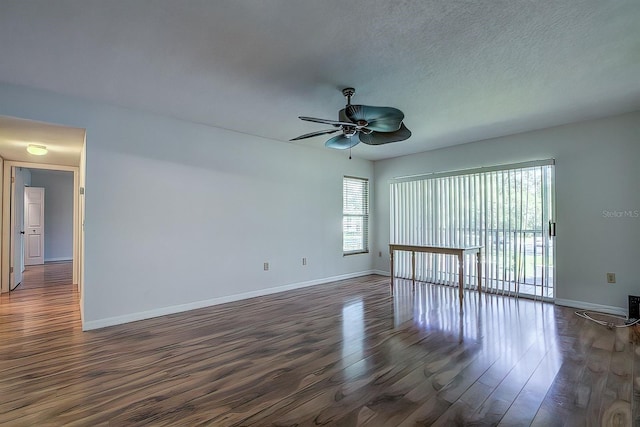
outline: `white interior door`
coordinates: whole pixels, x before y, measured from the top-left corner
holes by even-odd
[[[11,185],[10,196],[11,216],[10,221],[11,233],[10,256],[10,290],[14,289],[22,282],[22,269],[23,237],[22,229],[23,207],[18,206],[21,202],[22,197],[17,197],[19,196],[16,192],[17,187],[19,191],[23,190],[16,184],[16,172],[15,167],[11,167]]]
[[[25,220],[24,222],[26,239],[25,246],[24,265],[33,265],[44,264],[44,188],[36,187],[25,187]]]

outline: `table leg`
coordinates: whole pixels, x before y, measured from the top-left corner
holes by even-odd
[[[412,254],[412,288],[415,292],[415,282],[416,268],[415,251],[413,251]]]
[[[477,275],[478,291],[480,295],[482,291],[482,271],[481,258],[481,254],[479,250],[476,255],[477,269]]]
[[[464,275],[464,257],[461,253],[461,255],[458,255],[459,267],[459,296],[460,308],[462,311],[463,305],[463,297]]]
[[[392,297],[393,295],[393,289],[394,269],[394,251],[392,250],[390,250],[390,273],[391,277],[390,282],[390,293]]]

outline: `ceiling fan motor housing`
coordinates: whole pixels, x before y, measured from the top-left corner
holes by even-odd
[[[342,131],[343,129],[343,135],[350,138],[351,137],[357,133],[357,128],[355,127],[347,126],[343,126]]]

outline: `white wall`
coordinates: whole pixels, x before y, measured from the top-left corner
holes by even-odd
[[[88,102],[27,88],[0,84],[0,114],[78,127],[87,128],[86,172],[83,312],[85,327],[95,327],[264,292],[281,286],[309,283],[372,270],[388,271],[389,202],[388,181],[391,177],[551,158],[556,159],[558,233],[557,242],[557,294],[558,298],[626,308],[626,294],[640,294],[640,280],[634,266],[639,258],[640,218],[603,218],[602,210],[639,210],[640,113],[614,117],[464,145],[375,163],[357,159],[349,160],[344,152],[314,149],[255,137],[128,109]],[[372,185],[372,255],[341,256],[342,175],[374,178]],[[606,285],[605,272],[616,272],[618,284]],[[266,260],[272,265],[267,273],[261,268]],[[302,266],[301,258],[308,257],[309,266]]]
[[[44,257],[45,262],[54,261],[69,260],[73,259],[73,172],[32,169],[31,174],[31,186],[45,188]]]
[[[419,154],[375,162],[375,218],[374,269],[389,271],[389,180],[394,177],[442,171],[448,171],[551,158],[556,158],[557,254],[557,298],[626,309],[628,294],[640,295],[640,276],[636,270],[640,255],[640,217],[605,218],[602,211],[640,211],[640,113],[624,115],[462,145]],[[616,272],[617,283],[612,285],[606,283],[606,272]],[[377,251],[382,251],[383,257],[377,257]]]
[[[0,114],[86,128],[85,259],[83,309],[85,327],[94,327],[193,307],[203,302],[267,292],[271,288],[305,283],[369,271],[373,260],[369,254],[342,257],[342,175],[373,178],[372,162],[357,159],[349,160],[347,153],[325,149],[320,150],[256,137],[127,109],[82,101],[24,87],[0,85]],[[263,272],[263,261],[271,264],[271,271]],[[301,257],[308,258],[308,266],[302,266]]]

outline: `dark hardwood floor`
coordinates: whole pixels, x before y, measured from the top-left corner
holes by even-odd
[[[627,329],[611,330],[575,316],[571,309],[523,299],[465,293],[464,314],[458,312],[457,289],[420,283],[414,295],[409,281],[398,280],[395,298],[388,295],[388,277],[368,276],[87,332],[81,332],[77,295],[71,283],[28,288],[0,297],[0,425],[53,425],[157,425],[278,426],[329,425],[343,426],[476,425],[533,426],[632,425],[632,404],[637,426],[639,391],[639,354],[628,341]]]

